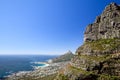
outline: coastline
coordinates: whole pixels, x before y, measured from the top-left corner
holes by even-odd
[[[44,62],[34,62],[37,64],[45,64],[45,66],[41,67],[40,66],[36,67],[35,66],[33,71],[21,71],[17,73],[13,73],[13,74],[6,77],[7,79],[8,80],[18,80],[24,78],[22,77],[26,77],[27,79],[27,77],[38,78],[42,78],[49,75],[55,74],[61,69],[63,69],[61,68],[65,66],[69,63],[71,62],[67,61],[65,62],[52,63]]]
[[[38,64],[44,64],[41,66],[37,66],[33,65],[32,68],[33,66],[33,70],[29,71],[22,71],[11,73],[10,75],[4,76],[5,77],[1,79],[0,77],[0,80],[5,80],[3,79],[9,78],[15,76],[20,76],[28,74],[33,72],[39,69],[39,70],[43,68],[48,67],[50,64],[47,62],[32,62],[31,63],[40,65]]]
[[[58,73],[61,69],[70,63],[70,60],[64,61],[59,61],[55,62],[55,60],[53,63],[53,59],[47,59],[49,60],[45,60],[45,62],[40,62],[38,61],[34,62],[30,62],[32,67],[33,67],[33,70],[31,71],[20,71],[16,73],[14,73],[6,77],[7,80],[20,80],[24,78],[25,79],[31,78],[36,79],[40,79],[45,77],[48,76]],[[64,55],[63,56],[69,55],[68,56],[70,55],[67,53]],[[62,59],[65,57],[61,58]]]

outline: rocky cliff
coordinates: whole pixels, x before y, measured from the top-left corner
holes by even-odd
[[[84,41],[83,45],[79,47],[76,51],[76,55],[72,59],[70,64],[69,64],[61,70],[59,74],[56,78],[55,80],[120,80],[120,6],[115,3],[110,3],[105,9],[100,16],[97,17],[94,23],[88,25],[84,34]]]
[[[120,38],[120,6],[115,3],[111,3],[111,4],[107,6],[100,16],[97,17],[94,23],[88,25],[84,34],[84,39],[85,43],[87,41],[93,41],[101,39],[107,39],[116,38]]]
[[[85,32],[84,33],[84,44],[77,49],[76,53],[79,54],[95,55],[101,55],[120,52],[120,6],[115,3],[111,3],[111,4],[107,6],[100,16],[97,17],[94,23],[88,25]]]

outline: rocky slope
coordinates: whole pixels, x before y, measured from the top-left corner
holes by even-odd
[[[120,80],[120,6],[115,3],[111,3],[111,4],[107,6],[100,16],[97,17],[94,23],[91,24],[87,26],[86,30],[84,34],[84,41],[83,45],[78,48],[76,52],[76,54],[73,59],[72,59],[70,64],[69,64],[60,71],[58,76],[57,76],[55,80]]]

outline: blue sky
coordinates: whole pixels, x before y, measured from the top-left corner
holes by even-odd
[[[83,42],[83,37],[84,31],[87,25],[91,23],[95,20],[96,16],[100,15],[103,10],[105,6],[112,2],[116,2],[116,3],[120,4],[120,0],[86,0],[0,0],[0,53],[1,55],[6,54],[37,54],[54,55],[58,55],[63,54],[69,50],[70,50],[74,52]]]

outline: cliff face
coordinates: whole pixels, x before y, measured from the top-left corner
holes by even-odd
[[[100,16],[98,16],[93,24],[88,25],[84,34],[84,41],[83,45],[79,47],[76,51],[76,55],[71,59],[71,63],[63,69],[60,73],[55,80],[120,80],[120,6],[115,3],[111,3],[111,4],[107,6]]]
[[[100,55],[109,54],[113,53],[120,52],[120,6],[115,3],[111,3],[111,4],[107,6],[100,16],[97,17],[94,23],[88,25],[84,34],[84,44],[77,49],[76,54],[80,54],[95,55]]]
[[[107,39],[116,38],[120,38],[120,6],[119,6],[115,3],[111,3],[111,4],[107,6],[101,15],[97,17],[94,23],[88,25],[84,34],[84,40],[85,42],[89,41],[93,41],[101,39]]]

